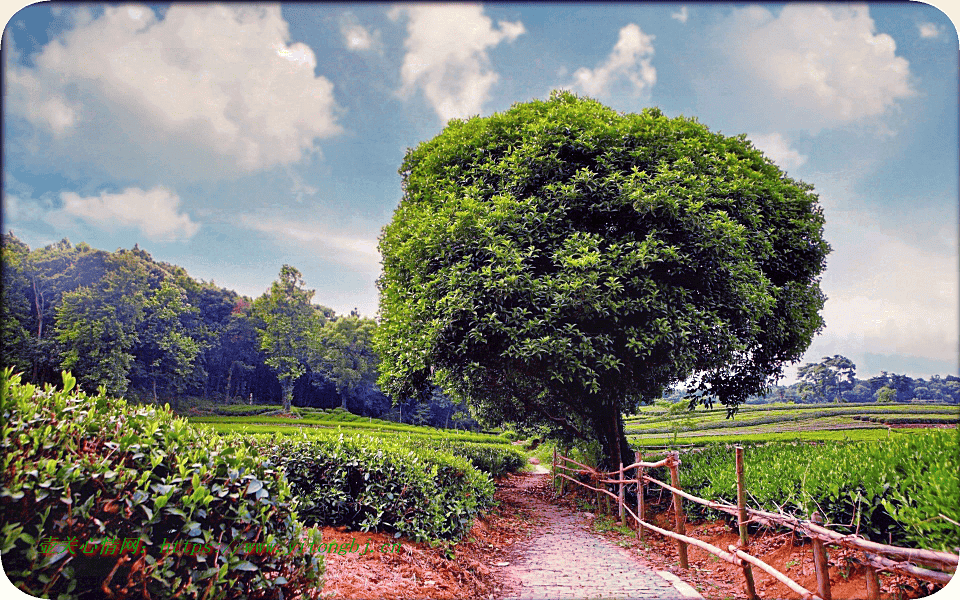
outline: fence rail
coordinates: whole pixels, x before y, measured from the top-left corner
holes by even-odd
[[[817,522],[819,515],[815,512],[811,519],[800,519],[792,516],[751,508],[745,505],[742,448],[736,446],[738,505],[703,499],[682,490],[679,483],[679,452],[670,452],[666,458],[656,462],[642,462],[640,452],[635,453],[635,462],[614,471],[600,471],[554,451],[553,466],[554,490],[559,480],[559,494],[564,494],[565,480],[596,492],[598,508],[602,494],[606,498],[608,513],[610,497],[617,502],[621,523],[625,525],[628,514],[637,525],[637,536],[642,538],[645,529],[676,539],[681,568],[688,568],[687,545],[693,545],[743,569],[748,598],[758,600],[751,567],[757,567],[774,577],[806,600],[831,600],[829,574],[824,545],[841,546],[864,552],[867,569],[867,600],[879,600],[878,571],[884,571],[903,574],[940,584],[946,584],[956,572],[960,557],[947,552],[900,547],[873,542],[858,535],[837,533]],[[749,554],[749,539],[745,525],[752,522],[789,528],[813,540],[817,587],[815,594],[760,559]],[[741,538],[739,546],[728,546],[728,552],[706,542],[686,535],[681,498],[737,517]],[[675,518],[675,531],[664,529],[645,521],[645,487],[648,482],[672,493]],[[645,474],[646,469],[667,467],[671,474],[671,484],[667,484]],[[632,511],[625,500],[624,485],[637,484],[637,512]],[[607,489],[608,484],[618,486],[616,494]],[[575,476],[585,476],[590,482],[585,482]]]

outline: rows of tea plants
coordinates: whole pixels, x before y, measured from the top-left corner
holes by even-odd
[[[443,441],[467,442],[495,446],[510,446],[510,440],[500,436],[470,432],[458,432],[454,430],[440,430],[428,427],[404,426],[404,429],[384,429],[376,427],[355,427],[348,423],[335,423],[326,428],[312,425],[298,425],[287,423],[268,424],[227,421],[209,424],[194,423],[198,426],[203,426],[218,434],[264,434],[296,435],[306,432],[334,431],[350,434],[360,434],[380,438],[390,438],[400,436],[411,439],[416,443],[429,443]]]
[[[655,434],[672,432],[675,428],[681,431],[696,431],[714,429],[737,428],[766,424],[795,422],[844,416],[859,419],[877,417],[873,422],[886,416],[893,418],[924,418],[955,422],[960,414],[960,407],[949,405],[923,406],[899,405],[873,405],[841,406],[808,405],[788,407],[780,406],[763,409],[752,407],[741,409],[734,418],[727,419],[725,409],[701,410],[676,414],[652,413],[625,419],[625,429],[628,434]]]
[[[790,442],[747,446],[744,451],[746,489],[752,505],[806,519],[817,509],[834,530],[860,534],[874,541],[955,552],[960,545],[960,528],[949,520],[960,522],[960,433],[954,429],[891,436],[883,441],[815,444]],[[734,448],[717,444],[683,453],[680,473],[681,487],[703,498],[736,502],[736,480]],[[689,510],[707,514],[708,510],[691,503]]]
[[[327,525],[344,525],[366,531],[372,530],[393,532],[418,541],[438,538],[457,539],[468,529],[474,518],[492,502],[494,487],[491,477],[465,459],[422,445],[411,444],[400,438],[387,439],[331,432],[305,432],[299,435],[225,436],[228,442],[243,440],[253,444],[280,466],[299,497],[298,513],[308,524]]]
[[[6,369],[0,377],[2,424],[0,487],[0,545],[6,576],[30,595],[63,599],[101,597],[201,598],[315,597],[322,586],[323,556],[308,551],[285,556],[241,554],[212,548],[228,548],[242,542],[270,542],[288,548],[319,543],[319,537],[297,519],[295,491],[276,465],[243,439],[228,441],[198,431],[166,409],[134,405],[104,395],[92,396],[73,390],[76,380],[65,373],[63,391],[22,384],[19,376]],[[174,552],[166,542],[205,548],[205,552]]]

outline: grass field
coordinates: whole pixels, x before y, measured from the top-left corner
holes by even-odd
[[[742,406],[734,418],[726,419],[726,409],[718,408],[710,410],[699,409],[693,412],[673,410],[661,404],[642,408],[638,414],[625,418],[625,430],[632,445],[639,447],[678,444],[696,444],[795,440],[818,441],[850,440],[861,441],[884,439],[891,435],[900,435],[901,431],[888,432],[888,424],[956,424],[960,418],[960,407],[953,405],[879,404],[844,405],[803,405],[775,404]]]

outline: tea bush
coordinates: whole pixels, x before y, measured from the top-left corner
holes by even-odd
[[[164,408],[128,405],[124,400],[72,391],[76,380],[65,372],[63,391],[24,384],[8,369],[2,373],[2,472],[0,476],[0,545],[5,573],[19,588],[35,596],[69,599],[116,597],[153,598],[263,598],[316,597],[322,585],[323,563],[318,553],[294,551],[299,542],[310,548],[320,538],[314,531],[305,531],[297,518],[291,487],[275,464],[259,457],[255,449],[238,439],[227,445],[221,438],[199,432]],[[253,555],[228,551],[232,546],[244,542],[270,542],[292,550],[288,555]],[[120,541],[132,543],[123,551],[115,545]],[[178,549],[163,542],[182,542]]]
[[[499,477],[507,473],[515,472],[525,466],[527,461],[526,457],[523,453],[511,446],[485,444],[444,440],[439,440],[432,443],[437,450],[447,452],[455,456],[460,456],[467,459],[476,468],[489,474],[493,477]]]
[[[402,440],[329,432],[311,432],[292,436],[254,436],[249,438],[286,471],[287,478],[300,499],[299,514],[308,524],[345,525],[367,531],[373,530],[393,532],[420,541],[438,538],[456,539],[469,529],[475,516],[492,502],[494,487],[489,476],[473,467],[467,460],[436,451],[428,444],[413,445]]]
[[[745,483],[751,499],[767,510],[782,510],[807,519],[814,510],[819,510],[834,529],[843,532],[858,532],[874,541],[949,551],[960,546],[960,528],[939,515],[960,522],[960,433],[954,429],[895,436],[879,442],[835,442],[817,445],[798,443],[776,443],[744,448]],[[680,479],[683,489],[706,499],[721,499],[736,504],[736,482],[734,449],[720,444],[682,454]],[[700,505],[686,504],[691,512],[705,512]],[[653,477],[669,477],[663,469]]]

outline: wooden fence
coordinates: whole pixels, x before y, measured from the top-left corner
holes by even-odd
[[[635,456],[635,462],[616,471],[602,472],[554,451],[553,467],[554,489],[559,478],[559,493],[563,495],[565,480],[596,492],[598,508],[601,495],[605,495],[608,513],[610,497],[617,501],[621,523],[626,526],[628,513],[637,524],[637,536],[642,539],[646,528],[676,540],[681,568],[688,568],[687,545],[694,545],[742,568],[748,598],[758,599],[751,568],[756,567],[768,573],[806,600],[832,600],[825,545],[843,546],[864,552],[867,569],[866,596],[867,600],[880,600],[878,572],[883,571],[903,574],[945,585],[957,570],[958,556],[946,552],[900,547],[872,542],[858,535],[837,533],[822,526],[820,515],[815,512],[809,520],[747,507],[745,501],[743,449],[736,446],[735,453],[738,495],[737,505],[706,500],[684,492],[679,485],[679,452],[670,452],[665,459],[652,463],[642,462],[639,451]],[[747,527],[749,522],[790,528],[812,539],[817,583],[817,593],[809,591],[776,569],[750,554]],[[739,546],[730,545],[725,550],[686,535],[682,498],[737,517],[740,539]],[[644,490],[647,483],[658,485],[672,493],[675,518],[675,531],[663,529],[643,520],[646,512]],[[646,469],[668,467],[672,484],[666,484],[644,474]],[[636,512],[625,502],[625,486],[629,484],[637,484]],[[585,475],[590,479],[588,484],[570,475]],[[627,471],[634,471],[636,479],[627,479]],[[608,490],[609,485],[617,486],[617,495]]]

